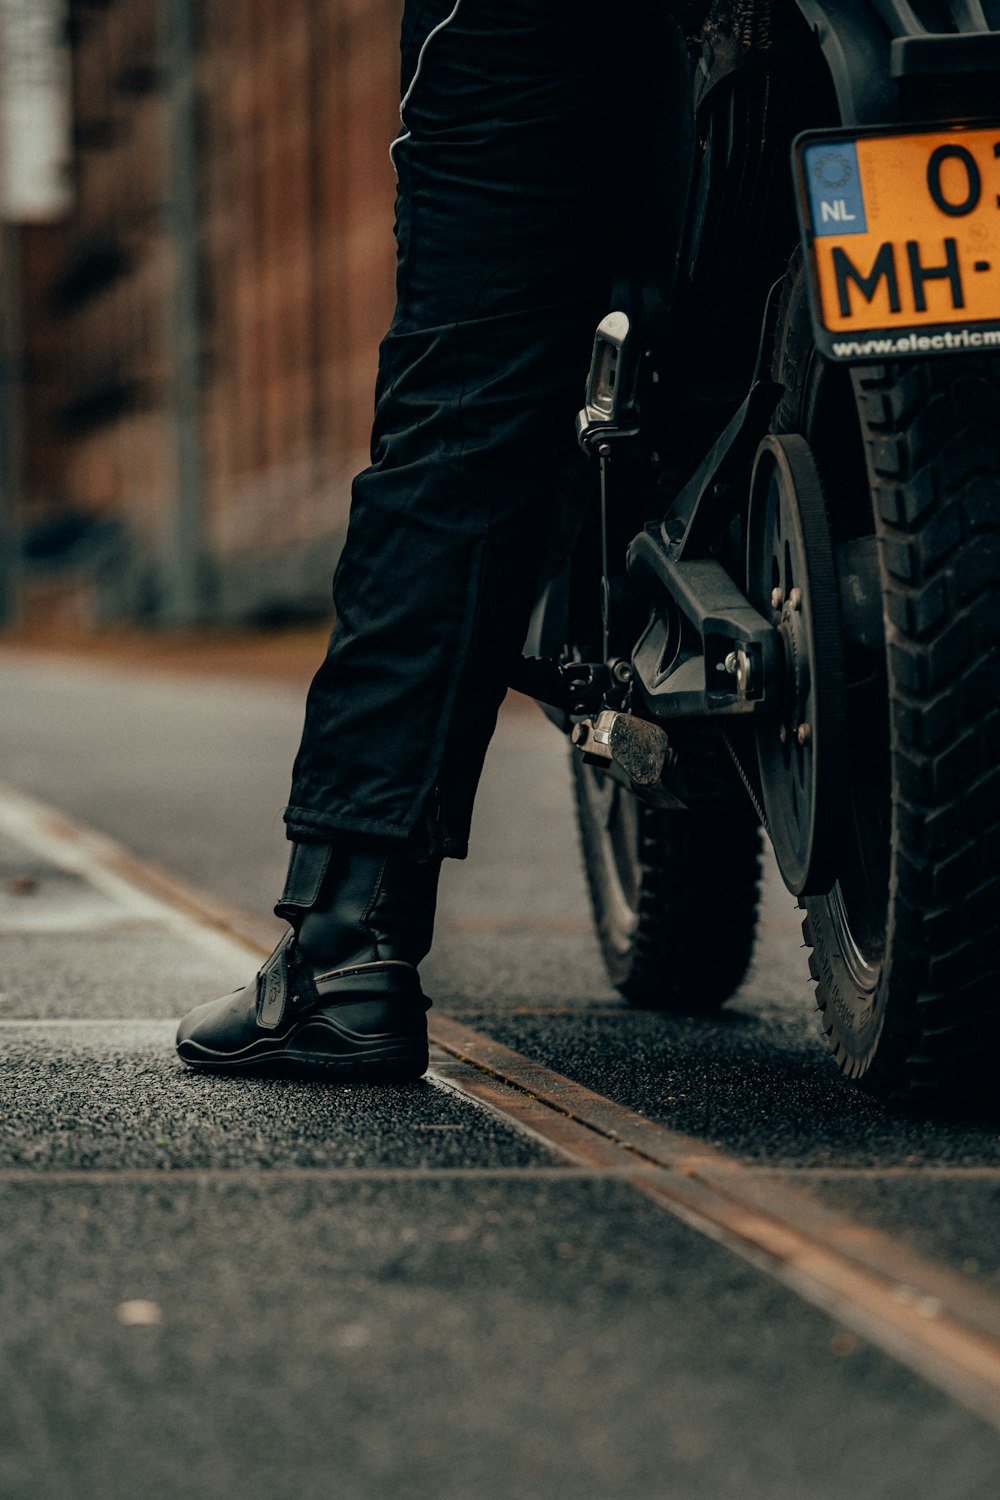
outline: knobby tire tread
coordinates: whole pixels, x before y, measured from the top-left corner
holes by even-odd
[[[872,1084],[893,1089],[899,1071],[909,1094],[960,1084],[965,1062],[989,1044],[995,1023],[1000,949],[1000,519],[1000,359],[982,358],[866,368],[854,379],[866,442],[874,510],[882,554],[892,723],[894,963],[905,959],[914,996],[909,1023],[874,1062]]]
[[[808,903],[803,929],[824,1029],[839,1066],[880,1096],[912,1104],[935,1097],[956,1098],[979,1070],[993,1042],[1000,994],[1000,356],[967,356],[859,367],[852,374],[880,559],[886,639],[892,793],[890,903],[880,994],[883,1028],[867,1060],[852,1054],[816,957],[816,914]],[[792,431],[812,349],[802,276],[793,264],[780,317],[776,365],[787,385],[777,422]]]
[[[666,1009],[690,1015],[714,1012],[733,994],[744,978],[753,953],[758,909],[761,851],[760,832],[748,806],[728,804],[717,810],[672,813],[639,802],[638,900],[634,927],[626,943],[615,929],[613,908],[604,885],[604,865],[599,841],[603,835],[590,814],[583,777],[595,774],[574,752],[573,770],[581,851],[598,938],[610,980],[630,1006],[645,1009]]]

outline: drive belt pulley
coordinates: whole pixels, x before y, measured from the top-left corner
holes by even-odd
[[[771,436],[761,442],[754,464],[748,522],[748,598],[764,616],[772,618],[778,637],[777,691],[770,698],[769,709],[755,720],[757,750],[767,825],[781,873],[789,889],[798,896],[827,892],[837,877],[839,830],[845,808],[847,723],[838,583],[830,530],[818,469],[807,441],[799,435]]]

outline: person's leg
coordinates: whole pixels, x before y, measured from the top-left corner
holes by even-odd
[[[464,854],[475,787],[511,663],[522,647],[561,468],[574,452],[573,418],[582,398],[594,326],[606,310],[614,227],[623,216],[609,172],[618,129],[629,84],[612,50],[640,42],[633,23],[646,0],[624,0],[611,19],[590,0],[407,0],[403,36],[404,134],[393,151],[398,169],[398,306],[381,354],[371,467],[356,480],[348,538],[335,581],[336,623],[329,652],[312,685],[286,820],[293,846],[288,885],[278,908],[293,929],[250,988],[199,1008],[180,1025],[177,1050],[190,1065],[238,1071],[272,1065],[359,1077],[416,1076],[426,1065],[426,1028],[416,966],[429,945],[439,858]]]
[[[413,0],[406,6],[403,58],[405,132],[393,151],[398,171],[398,306],[382,350],[371,465],[355,482],[349,534],[334,586],[337,619],[326,660],[313,681],[286,817],[292,836],[374,835],[407,842],[419,853],[465,854],[473,795],[496,712],[525,637],[560,475],[575,456],[574,417],[582,402],[594,329],[608,308],[611,251],[629,194],[625,166],[640,154],[625,119],[633,78],[627,71],[649,0],[609,7],[582,0]]]

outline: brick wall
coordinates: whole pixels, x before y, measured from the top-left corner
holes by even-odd
[[[351,474],[366,460],[377,345],[391,315],[393,178],[387,146],[397,127],[399,0],[197,0],[196,113],[199,278],[201,513],[206,556],[204,606],[207,618],[246,618],[323,609],[328,601],[329,576],[345,523]],[[36,572],[89,574],[94,616],[169,613],[168,541],[177,486],[173,327],[175,248],[169,234],[171,95],[163,80],[162,0],[73,0],[77,206],[66,224],[23,233],[26,370],[26,527]],[[62,559],[51,539],[70,538]]]

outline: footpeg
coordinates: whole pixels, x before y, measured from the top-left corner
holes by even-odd
[[[603,709],[594,720],[584,719],[576,725],[572,733],[573,742],[591,764],[617,764],[635,785],[654,786],[676,764],[677,754],[671,747],[666,732],[657,725],[624,712]]]

